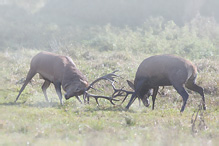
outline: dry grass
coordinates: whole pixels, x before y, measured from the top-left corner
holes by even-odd
[[[46,103],[40,87],[42,83],[36,75],[32,85],[28,85],[22,94],[17,104],[13,103],[22,84],[16,84],[20,79],[25,77],[29,68],[29,64],[31,57],[35,55],[38,51],[28,51],[24,49],[18,52],[4,52],[0,53],[1,76],[0,81],[4,84],[0,84],[0,145],[95,145],[216,145],[219,141],[219,123],[218,119],[219,115],[218,111],[219,103],[218,91],[219,85],[219,72],[218,60],[214,59],[194,60],[199,69],[199,75],[197,81],[205,89],[207,110],[203,112],[203,116],[199,116],[196,122],[196,132],[192,132],[192,126],[191,122],[192,114],[197,110],[201,99],[200,95],[191,92],[185,111],[182,115],[179,111],[182,103],[182,99],[171,86],[161,91],[164,95],[159,95],[156,101],[155,110],[152,111],[151,108],[139,107],[137,100],[129,111],[125,111],[124,107],[128,102],[121,106],[111,106],[108,101],[100,100],[100,107],[96,106],[95,101],[92,99],[90,105],[82,105],[74,98],[64,102],[64,106],[60,106],[57,96],[54,91],[54,87],[50,87],[48,93],[51,104]],[[137,68],[141,61],[148,56],[140,55],[136,56],[128,52],[104,52],[100,53],[90,50],[86,56],[86,51],[75,52],[79,58],[73,59],[83,73],[85,73],[90,81],[115,69],[120,69],[119,74],[124,78],[120,78],[116,86],[119,87],[125,86],[128,90],[125,79],[133,79]],[[202,117],[208,127],[198,126]],[[110,94],[107,86],[104,94]]]

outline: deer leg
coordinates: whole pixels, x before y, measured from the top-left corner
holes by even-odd
[[[83,96],[84,104],[86,104],[86,95],[84,93]]]
[[[158,92],[159,86],[154,88],[153,89],[152,102],[153,100],[152,110],[154,110],[154,108],[156,96]]]
[[[54,84],[56,91],[57,95],[58,94],[60,100],[60,104],[63,105],[62,97],[61,88],[61,83],[57,82],[55,83]]]
[[[49,87],[51,82],[47,80],[46,79],[42,86],[42,90],[44,94],[46,101],[49,102],[46,91],[48,87]]]
[[[139,108],[141,105],[141,100],[138,96],[139,104]]]
[[[82,102],[78,96],[76,96],[77,100],[82,104]]]
[[[183,86],[184,85],[173,85],[173,86],[182,97],[183,99],[183,103],[182,107],[180,111],[182,113],[184,111],[187,101],[187,100],[189,96],[187,92]]]
[[[202,106],[203,104],[203,109],[206,110],[205,101],[204,93],[203,88],[195,84],[194,80],[193,82],[188,82],[185,84],[186,88],[187,88],[198,93],[202,96],[202,102],[203,100]]]
[[[84,102],[84,104],[89,104],[89,96],[85,95],[87,94],[86,92],[83,96]],[[87,101],[86,99],[87,97]]]
[[[21,93],[22,93],[26,86],[31,80],[35,75],[36,73],[37,72],[33,71],[30,69],[28,73],[25,81],[22,87],[19,92],[18,96],[17,96],[15,101],[14,101],[15,103],[18,99]]]
[[[137,97],[137,95],[135,91],[134,94],[132,94],[131,98],[128,104],[128,105],[124,108],[129,109],[129,107],[130,107]]]

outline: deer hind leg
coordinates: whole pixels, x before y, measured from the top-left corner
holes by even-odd
[[[173,86],[180,95],[182,96],[183,100],[183,104],[180,111],[181,112],[185,111],[184,110],[189,96],[187,92],[183,86],[183,84],[173,84]]]
[[[62,97],[61,88],[61,83],[57,82],[54,83],[54,84],[56,91],[57,95],[58,94],[61,106],[62,105],[63,105]]]
[[[187,88],[198,93],[202,96],[202,101],[203,109],[206,110],[205,101],[204,93],[203,88],[195,84],[195,80],[191,81],[189,81],[185,84],[186,88]]]
[[[30,69],[28,73],[25,81],[22,87],[19,92],[18,96],[16,98],[15,102],[16,102],[23,91],[28,83],[29,83],[34,76],[35,76],[36,72]]]
[[[47,80],[46,79],[42,86],[42,90],[44,95],[47,102],[49,102],[47,95],[47,92],[46,91],[48,87],[49,87],[51,82]]]

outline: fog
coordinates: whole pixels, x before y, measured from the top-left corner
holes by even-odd
[[[218,113],[219,101],[219,0],[0,0],[0,109],[0,145],[134,145],[218,145],[219,135]],[[140,64],[144,59],[154,55],[163,54],[173,54],[189,60],[197,66],[198,76],[196,81],[205,91],[207,110],[203,111],[200,106],[202,102],[200,95],[189,91],[190,96],[184,113],[178,113],[182,103],[182,99],[175,89],[171,87],[160,88],[154,111],[150,106],[146,108],[136,100],[129,112],[125,109],[131,94],[121,106],[123,96],[119,97],[115,107],[103,99],[99,100],[101,106],[96,106],[95,99],[90,98],[90,104],[81,104],[74,97],[69,100],[63,100],[65,105],[61,106],[53,84],[49,87],[48,92],[49,104],[45,99],[40,86],[46,86],[37,74],[32,81],[25,89],[18,101],[14,103],[28,73],[32,58],[40,51],[47,51],[68,56],[73,60],[77,67],[87,78],[90,83],[99,77],[117,70],[119,76],[114,83],[116,90],[123,89],[129,91],[133,91],[128,85],[126,80],[134,81],[136,73]],[[113,90],[109,82],[102,81],[93,87],[97,89],[88,93],[111,97]],[[64,78],[77,82],[79,78],[75,74],[79,71],[72,68],[59,71],[65,73]],[[49,76],[48,72],[54,65],[47,69],[39,62],[38,66]],[[62,69],[69,66],[68,61],[61,57],[63,64]],[[57,62],[57,68],[61,65],[60,60],[51,59]],[[158,69],[155,65],[152,69],[160,71],[167,66]],[[181,67],[170,68],[171,73]],[[125,93],[117,91],[114,95]],[[46,63],[51,63],[50,57]],[[51,77],[57,75],[51,72]],[[156,80],[153,74],[151,80]],[[159,63],[156,59],[153,63]],[[176,73],[182,73],[184,69]],[[189,65],[188,69],[194,65]]]
[[[162,17],[166,21],[172,21],[177,25],[181,27],[183,26],[197,16],[209,17],[217,22],[219,21],[219,11],[218,13],[219,4],[219,0],[109,0],[36,0],[0,0],[0,43],[1,49],[7,48],[28,47],[47,47],[46,41],[50,41],[52,38],[56,38],[57,33],[64,33],[74,32],[76,27],[79,28],[87,28],[95,26],[103,26],[109,24],[116,27],[122,28],[126,27],[135,28],[140,26],[151,17]]]

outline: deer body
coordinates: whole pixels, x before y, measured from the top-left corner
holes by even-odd
[[[75,64],[74,63],[70,57],[64,56],[59,55],[48,52],[41,52],[32,58],[30,68],[23,86],[22,87],[15,101],[15,103],[18,99],[20,95],[26,86],[35,75],[37,73],[39,73],[40,77],[41,78],[45,80],[44,84],[42,85],[42,89],[45,97],[48,102],[48,100],[46,92],[46,90],[52,82],[54,84],[55,88],[60,100],[61,105],[62,104],[62,100],[61,85],[64,91],[66,91],[65,98],[68,99],[73,96],[76,96],[79,100],[78,96],[84,93],[84,92],[88,86],[88,82],[85,76],[77,69]]]
[[[153,89],[153,93],[152,98],[153,104],[152,109],[154,109],[154,107],[156,96],[160,85],[161,86],[173,86],[180,95],[182,96],[183,100],[183,104],[181,110],[181,112],[183,112],[189,95],[188,94],[184,87],[184,85],[189,89],[199,93],[202,97],[204,110],[206,108],[205,105],[205,100],[203,90],[201,87],[195,84],[195,80],[197,76],[197,69],[191,62],[180,57],[175,56],[171,55],[157,55],[148,58],[143,61],[138,68],[135,78],[134,83],[134,88],[135,92],[132,96],[129,103],[126,107],[128,109],[135,99],[137,97],[139,97],[143,102],[145,106],[149,105],[148,97],[152,94],[147,94],[149,93],[151,89]],[[131,84],[130,81],[129,84]]]

